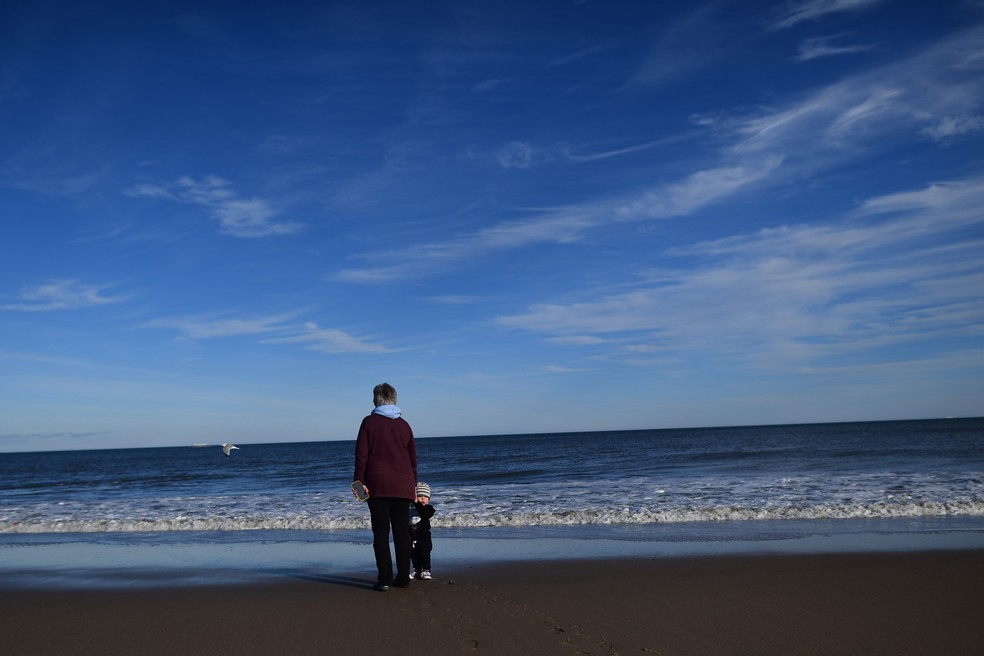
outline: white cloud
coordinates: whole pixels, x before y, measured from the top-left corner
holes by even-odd
[[[721,9],[722,5],[714,3],[693,4],[693,9],[672,21],[660,25],[660,34],[653,39],[653,45],[639,66],[631,74],[619,91],[632,91],[660,84],[672,79],[679,79],[691,72],[709,66],[727,54],[734,40],[726,22],[717,18],[715,14]]]
[[[856,103],[843,108],[841,112],[831,124],[827,132],[830,136],[841,137],[859,129],[863,129],[877,120],[882,120],[885,116],[890,116],[898,111],[898,101],[904,92],[895,88],[879,88]]]
[[[279,223],[272,220],[277,214],[264,199],[234,199],[221,202],[214,210],[215,214],[219,220],[222,232],[239,237],[259,237],[277,234],[289,234],[297,231],[299,224],[295,223]]]
[[[964,180],[934,183],[922,189],[891,194],[867,200],[861,206],[861,212],[870,213],[912,212],[927,210],[926,214],[915,216],[924,216],[931,220],[932,224],[938,225],[948,217],[957,217],[964,221],[969,214],[970,218],[981,218],[980,208],[984,206],[984,175]]]
[[[972,118],[961,120],[950,118],[979,116],[984,105],[984,85],[980,85],[980,71],[966,63],[971,53],[979,52],[984,35],[984,27],[976,26],[963,32],[950,36],[906,59],[847,78],[807,94],[792,102],[729,121],[716,120],[716,125],[725,130],[732,130],[736,139],[730,149],[736,154],[759,152],[782,153],[790,163],[801,153],[808,154],[813,165],[826,165],[884,145],[887,135],[911,133],[928,130],[930,135],[976,131],[978,123]]]
[[[652,149],[676,140],[676,138],[655,140],[629,146],[583,155],[575,154],[570,151],[569,147],[564,147],[560,148],[564,158],[572,162],[577,163],[593,162],[596,161]]]
[[[984,177],[935,185],[921,190],[871,199],[839,224],[788,226],[694,245],[665,255],[686,255],[703,263],[694,268],[653,270],[636,289],[618,294],[586,294],[581,301],[533,305],[524,313],[499,317],[501,327],[544,333],[551,341],[566,338],[592,346],[585,336],[603,340],[632,339],[631,352],[687,352],[696,357],[725,357],[753,364],[772,361],[808,363],[824,355],[869,352],[882,348],[976,334],[984,321],[984,264],[979,257],[984,240],[954,239],[954,235],[980,230],[984,217],[978,209],[984,205]]]
[[[789,0],[783,11],[773,24],[773,29],[782,29],[790,27],[806,20],[816,20],[831,14],[863,10],[881,3],[884,0]]]
[[[309,349],[330,354],[355,353],[372,353],[377,354],[389,352],[389,349],[382,345],[372,343],[351,335],[341,330],[321,328],[316,324],[308,322],[304,326],[304,333],[295,336],[267,339],[264,343],[293,344],[305,345]]]
[[[711,161],[688,176],[579,205],[530,213],[526,219],[500,222],[488,228],[448,239],[393,251],[366,253],[369,266],[345,268],[331,278],[351,282],[374,283],[436,273],[491,252],[543,243],[576,243],[595,229],[619,221],[651,220],[686,216],[750,190],[761,189],[870,155],[870,151],[895,142],[885,137],[897,133],[917,133],[928,124],[940,125],[944,116],[978,115],[970,110],[984,106],[984,86],[979,85],[975,70],[962,65],[984,37],[984,28],[978,26],[945,39],[910,58],[839,81],[783,105],[767,108],[743,117],[699,119],[721,145]],[[517,146],[513,162],[507,166],[524,166],[526,150]],[[954,132],[958,126],[974,127],[974,120],[945,127]],[[639,149],[656,144],[643,143]]]
[[[551,365],[547,365],[542,368],[542,370],[548,373],[555,373],[559,374],[568,373],[574,373],[584,371],[584,369],[577,369],[568,367]]]
[[[548,63],[548,67],[562,66],[608,50],[615,46],[609,45],[594,45],[575,52],[571,54],[560,57],[553,60]]]
[[[12,311],[37,312],[80,309],[122,302],[130,298],[126,296],[106,296],[102,293],[112,285],[85,285],[73,280],[56,280],[24,289],[21,295],[23,302],[3,305],[0,309]]]
[[[526,169],[531,167],[533,160],[534,151],[531,145],[522,142],[514,141],[508,143],[501,148],[496,155],[496,158],[502,168],[507,169],[513,168],[520,169]]]
[[[229,182],[216,176],[207,176],[197,181],[189,176],[183,176],[176,181],[175,186],[178,191],[178,197],[187,202],[204,205],[216,205],[234,198],[234,194],[229,187]]]
[[[609,342],[610,340],[590,335],[570,335],[568,336],[561,336],[547,339],[549,343],[560,345],[568,345],[579,346],[604,344]]]
[[[760,152],[779,152],[793,154],[800,152],[823,153],[828,157],[842,148],[844,142],[836,138],[859,126],[862,121],[890,118],[878,115],[877,111],[891,111],[897,113],[902,104],[888,102],[901,96],[898,89],[886,89],[876,83],[859,84],[850,80],[823,89],[800,101],[732,123],[737,140],[731,148],[737,154]],[[872,134],[865,135],[869,138],[896,124],[887,120],[875,124]],[[861,143],[853,142],[855,147]]]
[[[167,188],[158,184],[148,183],[141,183],[130,187],[124,193],[129,196],[134,197],[141,197],[162,198],[170,200],[180,200],[179,196],[173,193]]]
[[[580,239],[585,231],[598,224],[599,218],[592,209],[579,208],[563,209],[546,211],[544,218],[505,222],[443,242],[437,242],[415,246],[411,249],[378,252],[365,255],[366,259],[386,261],[386,265],[344,269],[331,276],[333,280],[362,283],[376,283],[423,275],[431,275],[446,268],[493,251],[523,247],[540,243],[571,243]]]
[[[298,344],[312,350],[330,354],[349,353],[387,353],[389,349],[351,335],[341,330],[320,328],[315,323],[307,322],[301,325],[293,322],[296,312],[249,318],[165,318],[153,320],[142,326],[148,328],[175,329],[190,339],[207,339],[246,336],[265,336],[259,342],[265,344]]]
[[[578,242],[592,229],[616,221],[657,219],[686,215],[723,199],[761,180],[781,165],[781,157],[768,157],[750,164],[698,171],[679,183],[665,185],[630,201],[604,201],[593,204],[547,210],[530,219],[504,222],[448,241],[419,245],[411,249],[370,253],[364,257],[386,261],[386,265],[344,269],[333,275],[331,279],[348,282],[375,283],[422,275],[428,275],[490,252],[527,247],[534,244],[551,243],[561,244]]]
[[[456,294],[454,295],[444,295],[424,297],[423,300],[435,303],[449,305],[467,305],[477,303],[481,301],[483,297],[460,294]]]
[[[23,167],[28,171],[3,171],[0,180],[3,186],[31,191],[54,196],[72,196],[84,193],[95,187],[104,180],[108,172],[108,168],[93,170],[95,166],[86,166],[84,172],[76,172],[76,165],[55,161],[46,161]],[[45,160],[51,155],[46,155]]]
[[[145,324],[145,328],[165,328],[177,330],[192,339],[204,339],[264,334],[281,331],[289,328],[287,322],[293,318],[294,314],[281,314],[271,316],[246,319],[235,318],[221,319],[189,318],[170,318],[156,319]]]
[[[799,54],[794,58],[798,61],[807,61],[819,58],[864,52],[875,48],[875,44],[837,45],[832,42],[841,35],[829,36],[809,38],[799,44]]]
[[[781,156],[771,156],[757,161],[708,169],[696,172],[682,181],[666,185],[658,189],[645,193],[642,198],[618,210],[619,215],[626,218],[661,218],[686,215],[731,195],[765,178],[781,166],[782,160]]]
[[[275,220],[280,213],[267,200],[258,198],[239,198],[231,187],[231,183],[217,176],[206,176],[198,180],[184,175],[170,185],[146,183],[133,186],[126,191],[128,196],[159,198],[205,207],[217,221],[221,232],[235,237],[254,238],[298,232],[303,227],[302,223]]]
[[[922,134],[940,141],[947,141],[959,136],[984,133],[984,116],[979,115],[965,116],[946,116],[942,118],[935,124],[922,130]]]
[[[501,79],[497,78],[490,78],[482,81],[473,86],[473,91],[480,93],[491,92],[500,86],[505,82]]]

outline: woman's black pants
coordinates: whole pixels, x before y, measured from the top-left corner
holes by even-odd
[[[409,585],[411,539],[409,532],[409,500],[385,497],[371,497],[368,501],[373,539],[373,545],[378,574],[377,583],[384,585]],[[394,575],[389,539],[391,529],[396,562],[396,571]]]

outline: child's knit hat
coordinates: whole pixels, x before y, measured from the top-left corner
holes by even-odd
[[[416,496],[421,497],[419,496],[425,497],[429,499],[431,496],[430,486],[426,483],[418,482],[415,489]]]

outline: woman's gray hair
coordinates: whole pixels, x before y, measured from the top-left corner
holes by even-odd
[[[391,384],[383,382],[373,388],[374,406],[387,405],[395,405],[397,402],[397,391]]]

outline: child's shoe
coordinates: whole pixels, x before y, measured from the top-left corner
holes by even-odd
[[[431,572],[428,570],[423,570],[420,574],[420,579],[425,580],[431,580],[432,578]]]

